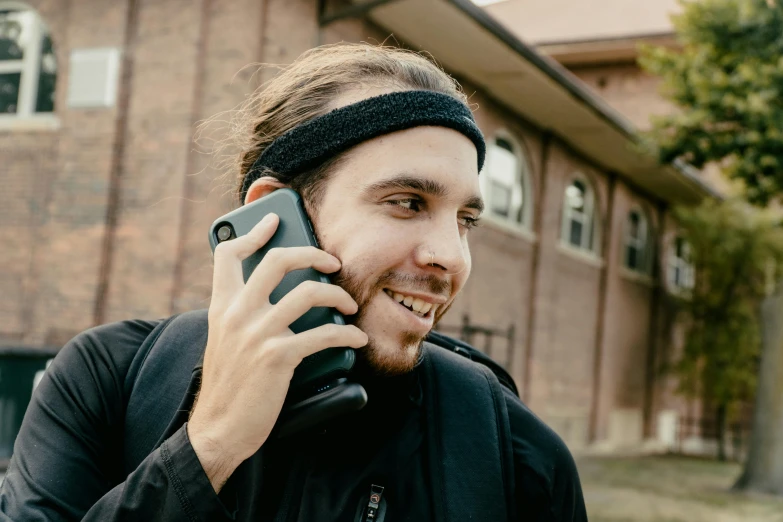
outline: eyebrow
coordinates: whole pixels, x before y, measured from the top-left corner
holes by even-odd
[[[473,196],[468,198],[463,205],[465,208],[469,208],[477,210],[479,214],[483,213],[485,206],[482,198],[478,196]]]
[[[362,190],[363,194],[368,195],[377,192],[395,189],[400,190],[410,190],[436,197],[446,197],[449,193],[449,189],[443,184],[437,181],[407,174],[401,174],[390,178],[374,183],[366,187]],[[484,204],[482,198],[476,195],[467,198],[463,203],[462,207],[474,209],[481,213],[484,209]]]

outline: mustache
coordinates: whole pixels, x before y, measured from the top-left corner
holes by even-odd
[[[373,293],[387,287],[393,286],[400,289],[415,290],[422,290],[437,296],[441,296],[447,299],[451,296],[452,284],[450,280],[440,278],[432,274],[418,275],[389,271],[381,275],[373,284],[365,285],[357,275],[347,268],[343,268],[341,271],[331,277],[332,282],[343,288],[356,300],[360,307],[370,299]]]
[[[380,277],[376,286],[382,288],[390,286],[394,286],[403,289],[415,290],[418,289],[427,291],[429,293],[447,298],[451,295],[452,285],[450,280],[438,278],[437,276],[431,274],[423,275],[418,275],[395,272],[387,272]]]

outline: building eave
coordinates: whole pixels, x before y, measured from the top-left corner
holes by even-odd
[[[673,33],[656,34],[580,41],[569,41],[536,43],[535,48],[537,52],[554,59],[564,66],[571,68],[597,65],[614,64],[635,64],[638,57],[638,47],[641,43],[672,48],[678,45]]]
[[[721,197],[716,191],[685,167],[662,166],[650,155],[638,148],[639,137],[634,126],[554,59],[544,56],[512,34],[507,28],[469,0],[393,0],[366,12],[370,19],[410,45],[430,52],[444,68],[472,83],[531,123],[557,136],[582,155],[589,158],[602,168],[614,172],[645,191],[669,203],[696,203],[707,197]]]

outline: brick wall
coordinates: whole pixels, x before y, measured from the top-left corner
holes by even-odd
[[[69,3],[39,0],[31,3],[50,25],[58,52],[57,131],[0,131],[0,161],[5,190],[0,193],[0,237],[8,247],[0,251],[0,343],[59,344],[96,322],[136,317],[152,318],[208,306],[211,281],[211,258],[205,233],[211,221],[232,207],[232,181],[217,179],[220,173],[207,155],[209,132],[199,146],[191,143],[196,122],[233,107],[274,71],[246,65],[260,62],[287,63],[314,44],[341,41],[383,41],[387,35],[376,26],[350,19],[318,31],[314,1],[198,0],[73,1]],[[443,324],[458,325],[464,312],[476,323],[516,327],[515,345],[508,365],[528,403],[575,447],[587,443],[593,416],[598,439],[609,438],[613,421],[652,400],[654,410],[672,405],[671,382],[657,381],[653,400],[645,387],[652,338],[661,346],[669,342],[664,313],[652,327],[653,286],[624,276],[619,269],[623,221],[632,203],[656,208],[657,203],[617,181],[612,196],[610,176],[557,139],[525,122],[470,85],[464,87],[478,107],[477,119],[488,138],[501,130],[512,135],[526,152],[534,217],[527,231],[515,231],[489,221],[472,236],[473,275]],[[69,52],[84,47],[119,47],[126,57],[120,101],[110,109],[65,108]],[[584,256],[561,246],[563,192],[577,171],[586,177],[596,192],[598,241],[606,247],[595,256]],[[117,190],[112,220],[112,186]],[[657,362],[668,354],[653,352]]]
[[[206,35],[204,29],[205,1],[169,0],[165,2],[145,1],[138,4],[138,20],[133,41],[133,68],[128,88],[130,94],[123,152],[121,185],[114,245],[111,260],[105,320],[112,321],[132,316],[161,317],[170,314],[174,271],[178,252],[179,228],[194,116],[195,99],[203,57],[201,46]]]
[[[51,179],[56,167],[58,135],[51,133],[28,133],[0,134],[0,157],[5,165],[2,170],[3,189],[0,193],[0,241],[3,245],[0,254],[0,327],[6,340],[14,342],[21,340],[29,329],[32,299],[37,283],[34,261],[36,253],[44,247],[40,238],[50,195]]]
[[[586,67],[574,67],[570,69],[577,77],[593,89],[613,107],[627,118],[640,129],[650,129],[650,116],[670,114],[674,109],[672,105],[663,99],[659,93],[660,80],[645,73],[634,63],[629,64],[616,64],[598,65]]]
[[[600,356],[600,372],[597,390],[595,436],[597,440],[609,439],[616,442],[628,444],[641,442],[644,422],[644,407],[647,393],[647,360],[649,351],[653,349],[650,336],[653,305],[655,301],[654,282],[652,270],[646,275],[633,272],[624,266],[625,244],[624,238],[630,210],[639,210],[643,212],[654,235],[660,229],[655,208],[626,184],[619,182],[616,186],[610,236],[610,247],[605,258],[608,272],[606,312],[604,322],[602,350]]]
[[[0,206],[9,208],[21,203],[17,200],[26,178],[30,197],[23,205],[33,208],[30,233],[14,239],[0,256],[0,266],[5,270],[20,270],[21,264],[11,257],[27,252],[27,275],[23,280],[24,296],[6,301],[3,312],[22,317],[21,321],[0,322],[3,337],[35,344],[60,344],[76,332],[93,324],[93,312],[100,270],[102,242],[105,231],[108,191],[118,114],[116,109],[100,110],[69,110],[64,108],[68,75],[68,57],[71,49],[100,46],[123,46],[127,5],[123,2],[106,3],[96,1],[65,4],[51,1],[31,2],[48,25],[54,40],[59,69],[56,102],[59,129],[44,131],[3,131],[0,135],[3,153],[3,177],[12,179],[17,190],[0,194]]]
[[[198,144],[189,147],[182,199],[179,244],[179,250],[173,284],[172,313],[208,307],[211,288],[212,263],[206,232],[214,219],[233,208],[233,180],[222,178],[216,163],[208,153],[215,143],[226,123],[215,123],[206,128]],[[247,92],[258,83],[257,66],[249,65],[262,61],[265,19],[264,3],[251,0],[212,0],[207,21],[206,34],[203,40],[202,71],[198,89],[194,121],[200,121],[232,108],[242,102]]]

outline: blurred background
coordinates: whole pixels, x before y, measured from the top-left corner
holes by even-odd
[[[233,208],[231,179],[221,178],[205,144],[192,141],[198,122],[236,106],[276,71],[257,63],[287,64],[313,46],[341,41],[378,43],[426,51],[464,86],[488,143],[488,161],[480,180],[488,208],[481,227],[470,237],[475,269],[464,291],[438,329],[484,349],[513,375],[525,402],[561,436],[577,456],[591,521],[783,521],[783,432],[783,367],[779,325],[783,320],[777,281],[783,249],[778,216],[783,137],[779,89],[783,88],[783,10],[774,0],[546,0],[70,0],[0,1],[0,391],[0,459],[8,459],[27,401],[48,360],[74,335],[97,324],[131,318],[156,318],[209,306],[212,265],[206,230],[215,218]]]

